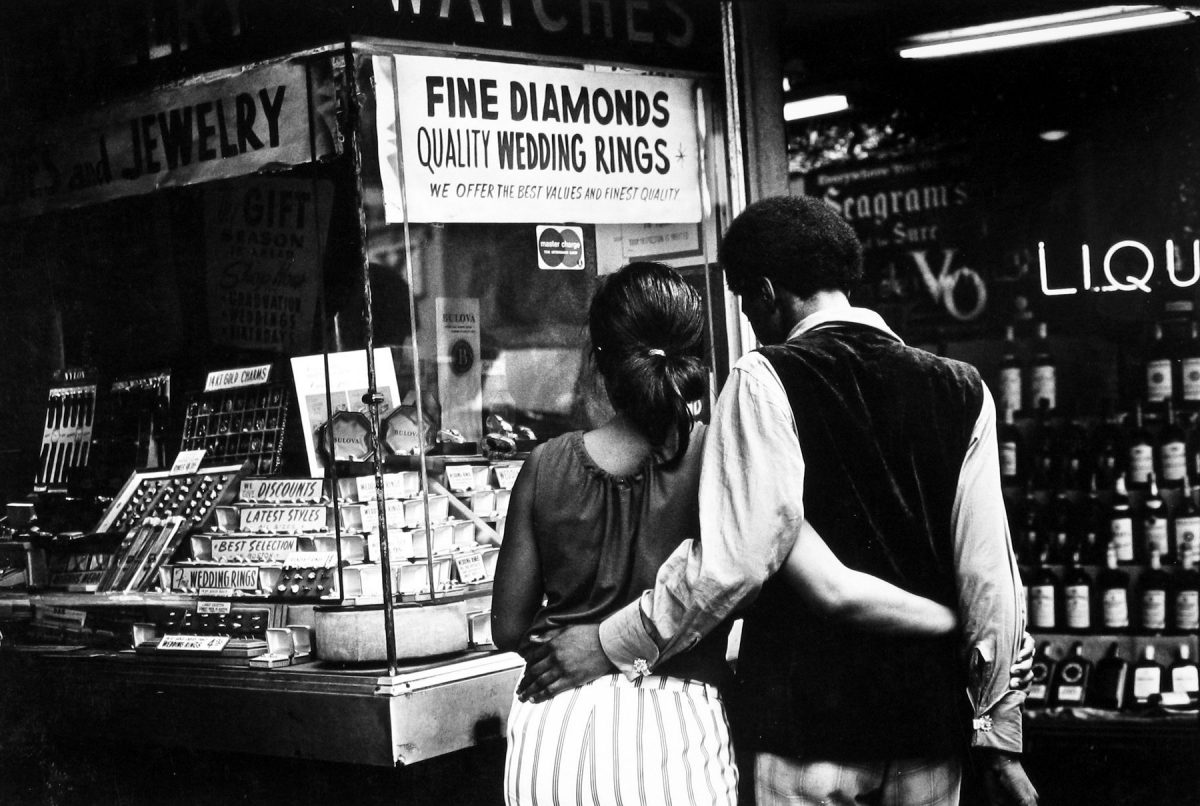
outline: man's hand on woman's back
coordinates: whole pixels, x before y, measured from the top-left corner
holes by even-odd
[[[586,683],[616,670],[603,651],[599,638],[598,624],[570,626],[532,638],[520,648],[520,653],[527,663],[524,674],[517,688],[517,695],[522,701],[540,702],[567,689]]]

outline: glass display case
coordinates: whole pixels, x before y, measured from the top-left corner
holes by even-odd
[[[137,697],[166,685],[184,713],[201,715],[237,688],[258,711],[300,702],[313,719],[338,721],[341,707],[323,694],[350,695],[358,715],[379,711],[384,728],[355,733],[334,750],[320,734],[300,735],[280,752],[364,763],[408,763],[478,741],[481,721],[503,716],[522,662],[490,644],[490,594],[510,490],[527,452],[550,437],[599,423],[610,411],[589,365],[585,326],[588,301],[603,275],[633,260],[659,260],[677,267],[706,300],[714,389],[727,367],[725,290],[713,266],[716,238],[730,196],[720,77],[693,71],[375,41],[327,47],[187,80],[81,116],[53,159],[90,168],[93,181],[8,200],[2,219],[4,279],[15,290],[0,318],[0,337],[23,347],[0,363],[10,407],[6,468],[5,573],[0,603],[5,643],[38,649],[52,674],[85,689],[101,678]],[[214,740],[211,723],[156,719],[149,711],[103,728],[202,744]],[[257,732],[222,738],[231,749],[262,751]]]

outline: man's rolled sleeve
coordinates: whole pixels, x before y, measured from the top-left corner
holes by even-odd
[[[985,385],[983,403],[961,471],[953,513],[955,542],[955,566],[964,654],[968,664],[968,692],[974,711],[973,746],[989,747],[1014,753],[1022,751],[1021,711],[1024,695],[1008,689],[1009,671],[1017,654],[1024,628],[1024,614],[1020,599],[1020,579],[1007,524],[1000,478],[994,402]]]
[[[982,717],[976,718],[971,740],[971,747],[993,749],[1016,753],[1020,752],[1023,746],[1023,732],[1022,708],[1026,696],[1024,692],[1009,690]]]
[[[640,658],[652,667],[657,662],[659,654],[658,647],[643,619],[640,600],[635,600],[603,621],[599,627],[599,638],[604,652],[610,660],[625,677],[632,680],[640,675],[640,671],[635,665]],[[649,594],[643,594],[643,598]]]
[[[793,546],[803,515],[804,465],[787,396],[771,366],[760,355],[752,354],[740,360],[715,406],[712,425],[707,429],[699,492],[701,539],[684,541],[659,568],[654,588],[600,624],[600,641],[607,657],[628,677],[644,674],[668,658],[691,648],[740,606],[755,598],[764,581],[779,568]]]

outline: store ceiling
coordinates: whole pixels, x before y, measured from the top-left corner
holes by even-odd
[[[821,58],[847,64],[858,59],[874,60],[891,51],[902,38],[920,33],[1104,5],[1104,0],[930,0],[784,0],[784,40],[786,60]]]
[[[1103,5],[1103,0],[1038,0],[784,0],[784,20],[781,30],[783,68],[793,87],[788,99],[829,92],[846,92],[858,107],[936,109],[938,114],[970,117],[979,121],[1017,120],[1032,127],[1067,124],[1091,116],[1094,110],[1119,95],[1127,103],[1161,106],[1170,99],[1170,87],[1178,76],[1197,72],[1200,24],[981,55],[924,61],[900,60],[894,49],[904,38],[920,33]]]

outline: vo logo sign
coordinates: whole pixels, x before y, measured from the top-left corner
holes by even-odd
[[[910,250],[909,254],[912,258],[929,293],[935,303],[940,303],[951,316],[960,321],[972,321],[978,318],[986,308],[988,295],[986,283],[974,269],[964,266],[952,268],[957,249],[944,249],[941,264],[936,273],[930,264],[927,250]]]

